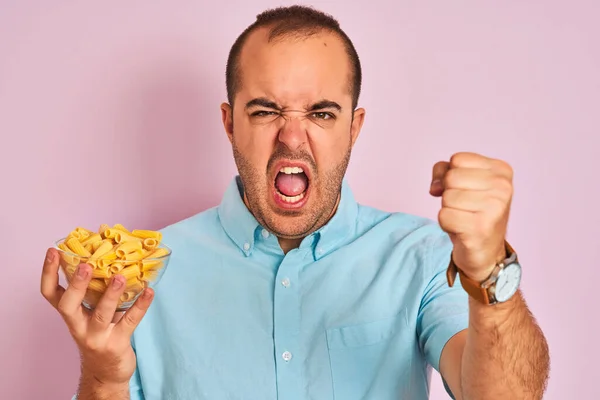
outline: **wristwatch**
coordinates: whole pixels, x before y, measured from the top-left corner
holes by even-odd
[[[486,305],[491,305],[508,301],[517,291],[520,284],[522,272],[516,253],[509,243],[505,241],[506,254],[506,258],[497,264],[488,278],[482,282],[478,282],[465,275],[456,265],[453,260],[452,255],[447,271],[447,278],[450,288],[454,285],[457,273],[460,275],[461,284],[466,292],[472,297],[478,301]]]

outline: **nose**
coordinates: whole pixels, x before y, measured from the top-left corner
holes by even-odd
[[[284,124],[279,131],[278,140],[292,151],[299,150],[307,141],[307,130],[305,118],[300,115],[290,115],[286,115]]]

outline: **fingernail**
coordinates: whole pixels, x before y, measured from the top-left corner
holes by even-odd
[[[53,252],[49,250],[47,253],[46,261],[49,263],[53,262],[54,260],[54,254]]]
[[[437,180],[433,180],[431,184],[431,189],[433,190],[440,189],[442,188],[442,184],[440,180],[436,179]]]
[[[123,278],[121,275],[118,275],[114,276],[112,284],[115,289],[119,289],[123,286],[124,282],[123,283]]]
[[[81,265],[79,265],[77,269],[77,277],[81,279],[85,279],[87,277],[88,271],[87,267],[83,264]]]

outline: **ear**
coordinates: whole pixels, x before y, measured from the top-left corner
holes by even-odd
[[[230,142],[233,143],[233,110],[231,106],[227,103],[222,103],[221,105],[222,121],[224,128]]]
[[[352,147],[358,138],[364,122],[365,114],[365,108],[357,108],[353,113],[353,118],[351,126],[351,133]]]

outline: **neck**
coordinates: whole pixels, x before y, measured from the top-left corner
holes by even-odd
[[[289,239],[278,237],[278,240],[281,248],[284,253],[285,254],[294,249],[299,247],[301,243],[305,236],[300,238]],[[327,224],[335,214],[338,208],[341,196],[341,192],[337,197],[336,203],[326,221],[320,226],[317,229]]]
[[[283,238],[278,236],[278,241],[281,248],[284,254],[286,254],[290,251],[294,249],[299,247],[304,237],[300,238],[289,239]]]
[[[290,251],[299,247],[302,241],[306,236],[301,237],[297,238],[284,238],[277,236],[279,244],[284,254],[286,254]],[[320,226],[323,226],[327,224],[335,214],[338,208],[340,202],[341,196],[341,191],[336,201],[336,203],[326,221]],[[247,197],[245,191],[243,194],[243,200],[248,210],[251,210],[248,203]],[[319,226],[317,229],[321,228]]]

